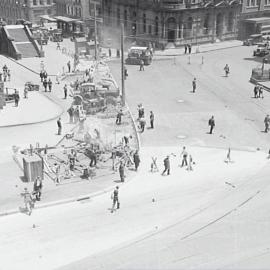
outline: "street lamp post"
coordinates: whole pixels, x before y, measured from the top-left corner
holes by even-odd
[[[262,61],[262,76],[263,78],[264,68],[265,62],[265,58],[263,58]]]

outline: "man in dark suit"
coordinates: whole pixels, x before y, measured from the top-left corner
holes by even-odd
[[[209,134],[212,134],[213,130],[215,126],[215,120],[213,115],[209,120],[208,125],[210,126],[210,130]]]

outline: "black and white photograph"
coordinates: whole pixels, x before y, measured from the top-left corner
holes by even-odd
[[[270,0],[0,0],[0,261],[1,270],[270,270],[270,38]]]

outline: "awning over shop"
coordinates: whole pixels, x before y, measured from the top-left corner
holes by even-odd
[[[40,15],[39,18],[45,20],[52,22],[56,22],[56,19],[51,17],[47,15]]]
[[[245,19],[242,21],[256,24],[260,24],[269,23],[270,25],[270,17],[260,17],[256,18],[253,18]]]
[[[78,21],[77,20],[72,18],[61,16],[55,16],[54,18],[58,21],[63,21],[61,22],[70,23]]]
[[[268,25],[262,25],[261,28],[261,33],[269,33],[270,31],[270,24]]]

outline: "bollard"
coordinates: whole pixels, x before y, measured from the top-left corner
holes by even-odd
[[[204,57],[202,55],[202,64],[204,64]]]
[[[191,58],[192,57],[188,56],[188,64],[191,64]]]

